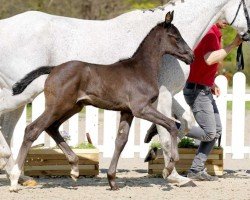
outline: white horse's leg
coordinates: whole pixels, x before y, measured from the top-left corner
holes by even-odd
[[[11,112],[5,113],[3,116],[3,120],[1,126],[2,124],[2,133],[4,137],[5,138],[8,145],[8,147],[10,147],[11,141],[15,127],[23,111],[24,107],[23,105],[22,107],[18,108],[18,109]],[[11,155],[7,163],[7,164],[4,168],[7,174],[7,177],[10,172],[10,171],[14,165],[14,159],[12,155]]]
[[[12,111],[31,102],[34,98],[42,92],[44,88],[44,84],[47,77],[47,75],[43,75],[36,79],[29,85],[27,87],[21,94],[12,96],[12,91],[9,87],[9,89],[4,88],[1,90],[0,91],[0,116],[5,113]]]
[[[165,86],[161,86],[160,89],[158,100],[157,109],[159,111],[163,114],[168,117],[171,117],[172,98],[172,96]],[[159,139],[162,147],[165,164],[165,167],[167,167],[170,161],[171,155],[171,138],[170,134],[164,127],[157,125],[157,130],[159,135]],[[163,174],[164,178],[166,178],[164,174],[165,170],[164,169]]]
[[[166,87],[162,86],[160,88],[160,93],[158,99],[158,103],[157,110],[158,110],[162,113],[168,117],[172,117],[172,94],[168,91]],[[162,127],[157,125],[157,128],[159,135],[160,142],[162,147],[165,164],[165,167],[167,167],[170,161],[171,156],[170,152],[171,146],[171,137],[169,133],[166,129]],[[181,176],[177,173],[176,169],[174,167],[174,169],[170,175],[169,175],[165,169],[163,171],[163,177],[168,180],[167,181],[171,183],[175,183],[181,186],[189,185],[190,182],[192,186],[192,180],[188,178]]]
[[[14,129],[23,111],[24,107],[24,105],[16,110],[5,114],[1,116],[2,120],[1,121],[0,126],[2,126],[2,133],[4,137],[6,140],[8,148],[10,147],[11,141],[13,135]],[[12,155],[8,158],[10,159],[3,159],[5,158],[0,159],[0,163],[5,163],[5,165],[6,165],[4,169],[6,172],[7,178],[9,178],[9,175],[13,167],[14,167],[15,161]],[[33,179],[33,178],[21,175],[20,179],[19,177],[19,182],[23,184],[25,184],[24,183],[28,185],[33,186],[37,184]]]
[[[11,155],[11,151],[7,142],[6,141],[6,140],[3,135],[2,130],[2,125],[4,120],[4,116],[2,116],[4,115],[0,116],[0,169],[3,169],[7,163],[8,160]]]
[[[187,134],[194,125],[195,127],[195,119],[191,110],[189,106],[187,105],[185,106],[186,103],[184,98],[183,95],[178,95],[178,98],[173,97],[172,107],[172,111],[176,118],[181,122],[180,133],[181,133],[180,136],[183,136]]]
[[[7,143],[2,133],[1,128],[0,126],[0,169],[3,169],[6,165],[8,161],[8,160],[11,156],[11,151],[8,144]]]

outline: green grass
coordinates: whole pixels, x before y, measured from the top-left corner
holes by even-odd
[[[185,137],[179,142],[178,147],[181,148],[195,148],[195,143],[194,139],[186,137]]]
[[[96,147],[94,145],[87,142],[84,142],[75,147],[72,148],[76,149],[95,149]]]
[[[26,117],[28,120],[29,121],[31,121],[32,117],[32,113],[31,108],[32,107],[31,104],[32,103],[28,104],[27,103]]]
[[[158,142],[152,142],[150,145],[151,150],[152,149],[156,147],[157,149],[161,149],[161,144]]]

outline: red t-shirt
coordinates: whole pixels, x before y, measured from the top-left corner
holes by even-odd
[[[197,46],[194,51],[195,58],[193,63],[191,64],[190,68],[190,72],[188,80],[188,82],[209,86],[211,87],[214,83],[215,76],[218,68],[218,63],[211,65],[207,65],[204,59],[204,56],[209,52],[215,51],[221,49],[221,37],[222,35],[220,29],[215,25],[213,25],[206,35],[203,38]]]

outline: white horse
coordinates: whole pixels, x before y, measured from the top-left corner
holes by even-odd
[[[147,34],[163,17],[167,11],[175,10],[175,16],[174,23],[179,29],[189,46],[194,47],[210,27],[219,17],[223,17],[229,22],[233,21],[239,4],[241,0],[178,0],[164,6],[163,9],[156,9],[154,12],[137,10],[122,15],[110,20],[98,21],[74,19],[50,15],[38,12],[28,12],[6,19],[0,21],[0,106],[0,123],[1,129],[0,134],[3,134],[9,145],[13,132],[13,130],[21,114],[25,104],[32,101],[37,95],[43,91],[45,81],[47,76],[42,76],[34,81],[26,89],[22,94],[12,97],[11,90],[12,85],[28,73],[41,66],[57,65],[69,60],[79,60],[92,63],[103,64],[108,64],[116,62],[120,59],[132,56],[137,47]],[[181,106],[176,101],[172,102],[173,96],[182,89],[189,74],[189,66],[170,56],[166,55],[163,59],[161,70],[161,75],[159,79],[160,93],[158,101],[158,109],[167,116],[171,116],[172,112],[180,118],[183,125],[188,125],[189,116]],[[0,155],[2,158],[0,164],[9,173],[14,163],[12,156],[10,156],[9,148],[5,146],[5,142],[1,141]],[[165,164],[167,166],[170,160],[170,156],[168,152],[170,141],[169,133],[161,127],[157,127],[164,154]],[[240,9],[233,26],[238,32],[242,34],[247,32],[247,24],[243,9]],[[168,179],[181,183],[186,182],[190,179],[183,178],[174,170]],[[245,0],[249,11],[250,0]]]

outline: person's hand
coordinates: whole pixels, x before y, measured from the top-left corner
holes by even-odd
[[[220,90],[220,88],[215,84],[211,87],[211,91],[213,95],[216,95],[216,97],[219,97],[221,93]]]
[[[240,35],[241,34],[237,34],[232,43],[232,44],[234,47],[238,47],[243,41]]]

